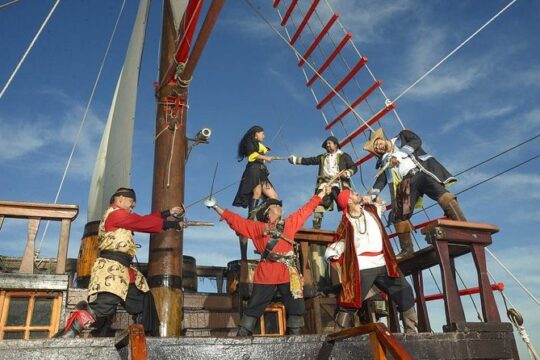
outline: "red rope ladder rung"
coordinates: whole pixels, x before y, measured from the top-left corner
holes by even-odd
[[[344,139],[339,143],[340,147],[344,146],[354,139],[357,136],[364,131],[371,125],[378,121],[385,115],[396,107],[395,103],[390,103],[387,105],[371,118],[367,123],[362,125],[350,134]]]
[[[353,67],[350,71],[333,90],[326,95],[326,97],[317,104],[316,107],[319,110],[331,100],[335,95],[338,92],[350,81],[367,62],[367,57],[361,57],[357,64]]]
[[[304,62],[305,64],[305,59],[309,58],[309,57],[326,34],[338,18],[340,14],[336,13],[335,12],[328,22],[324,27],[319,34],[315,39],[306,52],[300,60],[298,64],[298,66],[303,66]]]
[[[361,95],[348,107],[339,115],[333,120],[328,124],[326,125],[325,129],[328,130],[332,127],[338,122],[342,119],[353,109],[364,100],[377,88],[382,84],[382,80],[378,80]]]
[[[314,0],[312,4],[306,13],[306,14],[303,19],[292,38],[291,37],[290,44],[292,45],[296,42],[304,28],[314,12],[319,2],[319,0]]]
[[[458,292],[460,296],[476,294],[480,292],[480,288],[478,287],[473,287],[471,288],[467,288],[459,290]],[[424,296],[424,301],[428,301],[444,299],[444,294],[438,293],[440,294],[436,294]],[[490,284],[490,288],[493,290],[498,291],[503,291],[505,287],[504,283],[497,283],[493,284]]]
[[[317,71],[313,76],[307,83],[306,85],[309,87],[315,82],[326,69],[335,58],[338,54],[352,37],[352,33],[346,33],[344,37],[340,43],[333,51],[325,62]]]
[[[292,12],[297,4],[298,0],[292,0],[281,22],[281,26],[287,25],[286,24],[289,19]]]
[[[368,154],[356,162],[355,163],[354,165],[357,166],[359,166],[365,162],[369,160],[375,156],[373,153],[370,153]]]
[[[281,0],[274,0],[273,5],[274,9],[275,8],[279,5],[280,1]]]

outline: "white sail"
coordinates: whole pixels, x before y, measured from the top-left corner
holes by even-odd
[[[138,11],[123,67],[120,74],[97,156],[89,192],[87,218],[88,222],[100,220],[109,203],[110,197],[118,187],[129,187],[131,182],[132,143],[140,65],[144,44],[150,0],[140,0]]]
[[[169,2],[171,6],[174,24],[174,28],[178,31],[181,22],[184,16],[186,9],[189,0],[170,0]]]

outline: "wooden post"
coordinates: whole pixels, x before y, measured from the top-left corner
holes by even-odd
[[[484,246],[477,244],[471,244],[471,250],[477,271],[480,291],[481,304],[484,321],[489,322],[499,322],[501,321],[489,280],[487,272],[485,253]]]
[[[35,239],[40,222],[40,218],[33,217],[28,219],[28,235],[27,242],[24,253],[21,263],[19,271],[22,273],[33,273],[34,263]]]
[[[431,332],[431,330],[427,308],[424,293],[422,270],[418,270],[412,274],[413,282],[416,295],[416,299],[418,322],[418,332]]]
[[[129,326],[129,340],[130,360],[147,360],[148,356],[146,343],[146,339],[143,326],[140,324],[133,324]]]
[[[67,255],[69,243],[69,238],[71,222],[69,219],[63,219],[61,222],[61,227],[59,240],[59,244],[57,256],[56,274],[65,274]]]

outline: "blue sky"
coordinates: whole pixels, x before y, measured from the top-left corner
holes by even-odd
[[[206,126],[213,130],[210,144],[196,147],[187,161],[186,205],[207,195],[215,163],[219,162],[216,190],[239,179],[245,165],[235,160],[236,145],[244,131],[255,123],[265,127],[269,143],[281,126],[282,130],[272,145],[274,155],[288,156],[288,150],[297,155],[312,156],[321,152],[320,143],[328,134],[292,52],[243,1],[227,1],[197,68],[189,92],[188,135]],[[406,126],[423,137],[425,149],[435,155],[452,172],[458,172],[540,133],[540,43],[534,38],[540,33],[539,2],[520,0],[397,102],[397,111]],[[0,103],[0,200],[53,202],[77,130],[120,6],[121,1],[62,1]],[[509,1],[341,1],[330,1],[353,40],[392,100],[506,5]],[[501,229],[490,248],[536,296],[540,296],[537,232],[540,194],[539,159],[462,194],[459,202],[470,220],[497,224]],[[80,206],[80,214],[72,228],[69,254],[75,258],[86,219],[87,195],[93,164],[136,11],[136,1],[128,1],[59,201]],[[156,80],[161,12],[161,3],[152,2],[140,81],[136,122],[132,185],[138,192],[138,213],[150,211],[155,111],[152,82]],[[0,10],[0,82],[3,86],[55,1],[21,1]],[[211,228],[186,229],[183,253],[196,257],[198,264],[222,266],[240,257],[236,237],[223,223]],[[295,166],[277,161],[269,165],[272,181],[284,201],[286,213],[295,210],[311,196],[317,168]],[[540,153],[538,139],[460,176],[452,191],[458,192]],[[536,305],[488,255],[489,270],[497,280],[506,283],[509,298],[523,314],[532,339],[539,344],[540,320]],[[6,221],[0,234],[0,254],[20,256],[25,243],[24,222]],[[375,164],[368,162],[353,180],[360,193],[371,187]],[[189,220],[216,220],[215,215],[199,204],[188,209]],[[467,286],[476,286],[470,257],[457,262]],[[42,256],[55,256],[57,234],[52,226],[42,248]],[[258,1],[256,7],[275,25],[279,19],[269,0]],[[391,113],[380,122],[389,134],[396,134],[401,128]],[[346,150],[356,159],[365,155],[360,146],[364,140],[363,134]],[[237,185],[217,195],[221,205],[230,206]],[[140,235],[139,259],[147,259],[148,238]],[[326,216],[323,228],[331,229],[338,221],[337,213]],[[328,81],[335,85],[343,75],[338,65],[335,76],[327,70]],[[376,94],[370,103],[375,110],[381,109],[384,98]],[[320,81],[313,87],[319,99],[328,92]],[[371,84],[364,69],[358,77],[364,88]],[[351,116],[343,124],[350,132],[358,125]],[[348,85],[346,96],[354,99],[360,92]],[[442,215],[436,205],[427,211],[431,218]],[[358,58],[350,49],[345,58],[353,64]],[[342,127],[335,126],[335,135],[341,139],[346,135]],[[330,120],[335,116],[331,104],[324,109]],[[440,329],[443,314],[433,320],[435,329]],[[442,314],[441,302],[431,305],[435,313]],[[415,215],[414,222],[427,221],[426,214]],[[437,292],[434,284],[427,284],[426,293]],[[362,117],[369,118],[369,109],[359,108]],[[418,244],[424,247],[425,241],[417,234]],[[468,311],[469,319],[475,320],[475,313]],[[334,38],[341,39],[342,33],[337,31]],[[308,34],[298,44],[309,41]],[[472,310],[469,299],[462,300]],[[327,9],[320,16],[328,19]],[[337,111],[344,106],[336,102]]]

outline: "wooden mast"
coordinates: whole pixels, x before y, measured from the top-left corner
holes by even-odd
[[[180,81],[175,81],[170,75],[170,64],[180,46],[174,42],[178,38],[174,24],[170,2],[165,0],[164,10],[160,62],[160,79],[170,79],[166,84],[162,84],[156,93],[157,99],[156,134],[160,134],[155,141],[154,173],[152,207],[152,211],[159,211],[184,202],[185,164],[187,148],[187,140],[186,136],[188,83],[223,4],[224,0],[214,0],[209,9],[183,73],[180,74]],[[165,337],[181,336],[181,327],[183,299],[182,279],[183,233],[170,230],[152,235],[150,243],[148,273],[148,282],[155,299],[160,322],[160,336]],[[186,20],[191,15],[186,11]],[[191,26],[195,27],[196,17]]]

